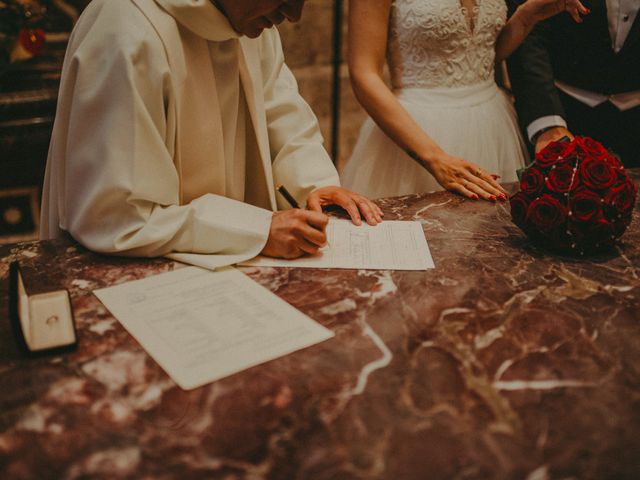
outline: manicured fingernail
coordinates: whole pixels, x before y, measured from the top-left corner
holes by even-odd
[[[497,201],[495,200],[497,199],[495,195],[491,195],[489,198],[493,201]]]
[[[473,194],[471,198],[475,200],[479,200],[479,196],[475,194]]]

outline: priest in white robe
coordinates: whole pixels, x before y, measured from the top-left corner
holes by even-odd
[[[41,238],[54,238],[67,233],[89,249],[104,253],[140,256],[167,255],[186,262],[212,267],[235,263],[262,253],[289,258],[316,251],[325,241],[326,216],[321,211],[322,205],[337,204],[345,208],[357,224],[362,216],[370,225],[381,221],[381,210],[366,198],[339,187],[338,173],[323,147],[316,117],[298,92],[296,81],[285,63],[275,23],[298,20],[305,0],[92,0],[72,32],[64,63],[57,110],[46,170],[42,203]],[[312,210],[280,211],[291,207],[275,192],[274,185],[285,185],[299,204]]]

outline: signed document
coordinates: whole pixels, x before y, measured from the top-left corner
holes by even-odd
[[[197,387],[256,365],[331,338],[334,334],[237,270],[231,268],[214,272],[196,267],[189,267],[99,290],[93,292],[129,332],[180,387],[186,390]]]
[[[434,263],[420,222],[412,221],[384,221],[376,226],[366,225],[356,226],[351,221],[331,218],[327,227],[328,246],[322,248],[318,254],[311,256],[306,256],[291,260],[286,260],[260,256],[240,264],[261,267],[295,267],[396,270],[423,270],[434,268]]]

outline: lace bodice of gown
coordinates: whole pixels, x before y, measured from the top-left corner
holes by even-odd
[[[476,84],[493,78],[494,72],[495,48],[496,39],[506,20],[507,9],[505,0],[476,0],[476,5],[470,13],[462,5],[461,0],[395,0],[392,5],[390,19],[387,58],[391,75],[391,82],[394,89],[413,87],[458,87]]]

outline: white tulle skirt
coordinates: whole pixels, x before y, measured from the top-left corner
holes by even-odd
[[[526,148],[518,127],[515,110],[508,96],[492,81],[466,87],[433,89],[409,88],[396,92],[398,100],[432,139],[447,153],[474,162],[489,172],[500,175],[500,182],[509,182],[517,179],[516,170],[523,166],[527,158]],[[343,186],[372,198],[376,198],[434,191],[443,189],[430,174],[386,136],[369,117],[363,125],[352,155],[341,174]]]

